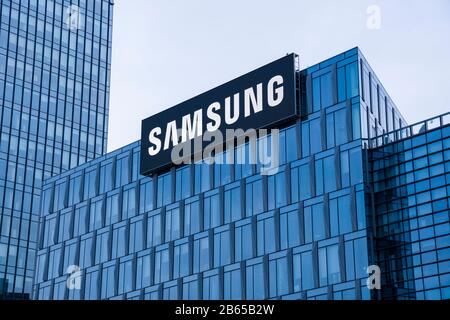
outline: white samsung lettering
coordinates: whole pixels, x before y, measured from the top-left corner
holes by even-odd
[[[283,84],[284,80],[282,76],[279,75],[274,77],[269,81],[268,86],[267,95],[268,93],[268,106],[273,107],[277,106],[283,101],[284,97],[284,89]],[[280,87],[275,88],[275,85],[277,85]]]
[[[166,150],[170,148],[170,144],[172,140],[172,146],[174,146],[178,145],[178,136],[177,131],[176,120],[175,120],[168,123],[166,129],[166,133],[164,145],[164,150]]]
[[[234,95],[233,108],[233,112],[231,112],[231,97],[227,97],[225,100],[225,123],[229,125],[234,124],[239,118],[240,113],[239,109],[240,105],[240,94],[238,93]],[[233,117],[232,118],[231,113],[233,113]]]
[[[161,133],[161,128],[159,127],[155,127],[149,134],[149,140],[153,145],[153,146],[148,148],[148,152],[150,156],[154,156],[154,155],[158,154],[161,148],[161,140],[155,136],[162,134]]]
[[[262,83],[261,83],[257,85],[257,93],[255,97],[254,87],[249,88],[244,91],[244,99],[245,117],[249,117],[251,114],[250,107],[253,106],[254,113],[258,113],[258,112],[262,111],[263,106],[262,102],[263,92],[263,87]]]
[[[219,102],[214,102],[208,107],[207,112],[207,117],[211,120],[213,120],[213,122],[209,122],[207,125],[207,131],[212,132],[218,130],[221,124],[221,118],[219,114],[218,114],[214,112],[220,110],[221,106]]]
[[[190,114],[186,115],[182,118],[182,143],[187,142],[185,141],[191,140],[202,135],[203,122],[202,115],[202,109],[200,109],[196,111],[195,110],[193,119],[191,122],[191,116]]]
[[[221,128],[223,120],[227,126],[237,123],[242,115],[246,118],[263,111],[264,99],[266,98],[268,107],[277,107],[284,101],[284,80],[282,75],[276,75],[267,82],[266,92],[266,96],[263,91],[264,87],[264,83],[259,83],[255,86],[248,88],[243,91],[243,110],[241,110],[241,93],[237,93],[224,99],[222,104],[217,101],[212,103],[207,107],[206,114],[207,120],[205,129],[209,132],[213,132]],[[198,109],[192,114],[183,115],[181,122],[181,142],[177,126],[177,121],[173,120],[167,124],[165,133],[163,149],[166,150],[179,144],[196,138],[203,135],[204,114],[203,109]],[[148,137],[151,145],[148,149],[148,154],[153,157],[160,152],[162,140],[158,137],[162,132],[161,127],[155,127],[150,132]],[[223,114],[226,119],[222,119],[219,112],[224,106]]]

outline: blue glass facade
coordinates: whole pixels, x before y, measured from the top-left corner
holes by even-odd
[[[299,72],[301,117],[280,129],[280,165],[274,175],[261,175],[259,164],[195,164],[178,167],[147,177],[139,175],[140,143],[136,142],[45,181],[43,189],[36,272],[33,290],[35,299],[315,299],[435,298],[438,294],[426,290],[439,288],[439,298],[446,298],[446,244],[448,240],[448,199],[443,194],[448,177],[448,130],[442,126],[440,138],[419,138],[423,150],[429,148],[442,155],[417,162],[440,177],[421,187],[431,189],[413,204],[412,194],[404,197],[418,214],[421,203],[427,203],[427,223],[414,216],[411,223],[426,225],[426,232],[414,228],[400,236],[413,239],[412,248],[390,231],[405,222],[399,216],[410,209],[385,196],[385,181],[391,176],[399,192],[405,189],[395,175],[412,166],[413,159],[401,160],[410,156],[406,146],[417,138],[403,133],[410,129],[359,50],[355,48]],[[368,265],[379,264],[382,270],[383,291],[369,290],[366,284]],[[68,269],[72,264],[81,268],[80,289],[67,289]],[[422,233],[434,239],[434,248],[417,242]],[[398,160],[385,162],[399,169],[388,170],[383,158],[388,151]],[[389,252],[389,240],[402,242],[394,256]],[[240,157],[248,146],[242,145],[231,151],[234,158]],[[410,174],[426,174],[418,167],[405,178],[412,184]],[[405,291],[393,287],[414,290],[414,295],[401,296]],[[376,142],[385,133],[390,133],[381,146]],[[392,270],[392,259],[402,262]],[[404,254],[405,250],[420,250],[415,254]],[[426,177],[419,176],[416,181],[421,184]],[[422,149],[416,156],[424,157]],[[424,264],[434,264],[425,270]]]
[[[370,153],[369,167],[372,179],[375,226],[373,231],[376,251],[377,264],[385,271],[382,278],[382,289],[379,293],[380,297],[386,299],[450,299],[450,127],[450,113],[435,118],[381,137],[373,141],[374,147]]]
[[[32,290],[40,214],[40,199],[42,182],[52,176],[91,160],[106,152],[109,97],[113,0],[3,0],[0,5],[0,226],[0,298],[28,297]],[[64,202],[55,203],[55,209],[63,208]],[[71,201],[78,201],[75,194]],[[66,190],[58,189],[61,194]]]

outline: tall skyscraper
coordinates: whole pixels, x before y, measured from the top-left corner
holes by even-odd
[[[113,0],[2,0],[0,7],[0,218],[0,298],[28,298],[31,292],[37,244],[41,187],[45,179],[93,159],[106,152],[109,99]],[[56,204],[55,209],[60,207],[62,203]]]
[[[410,128],[359,50],[355,48],[303,70],[295,70],[295,78],[284,89],[297,94],[296,116],[279,127],[279,165],[273,175],[262,175],[260,165],[239,162],[209,165],[205,163],[166,167],[144,176],[140,175],[141,144],[147,141],[136,142],[47,180],[43,188],[40,236],[33,298],[39,299],[246,299],[444,299],[450,297],[450,232],[449,228],[450,186],[450,120],[448,114]],[[169,116],[165,113],[155,122],[160,131],[171,117],[182,117],[190,105],[200,108],[192,99]],[[215,102],[236,93],[229,83],[218,90],[207,91],[206,96]],[[366,281],[374,265],[381,267],[380,290],[371,290]],[[226,156],[236,160],[249,150],[246,144],[215,155],[216,160]],[[67,279],[75,275],[79,284],[68,288]],[[257,73],[262,79],[269,72],[275,74],[283,70],[275,69]],[[155,167],[155,161],[149,160],[146,166]],[[266,85],[257,77],[256,84]]]

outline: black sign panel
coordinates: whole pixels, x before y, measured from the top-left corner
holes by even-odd
[[[206,92],[142,121],[141,144],[141,175],[148,175],[173,164],[171,155],[173,147],[178,144],[185,143],[195,139],[201,139],[205,132],[213,132],[220,129],[224,136],[227,129],[269,129],[297,115],[296,101],[295,54],[291,54]],[[211,142],[205,142],[205,146]]]

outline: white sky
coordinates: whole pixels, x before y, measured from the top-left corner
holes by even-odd
[[[306,1],[302,0],[188,0],[115,0],[111,96],[108,151],[113,150],[140,139],[141,120],[283,56],[293,51],[299,54],[302,69],[358,45],[409,124],[450,111],[450,0],[339,0]],[[372,30],[367,27],[367,8],[371,5],[377,5],[381,11],[380,29]]]

